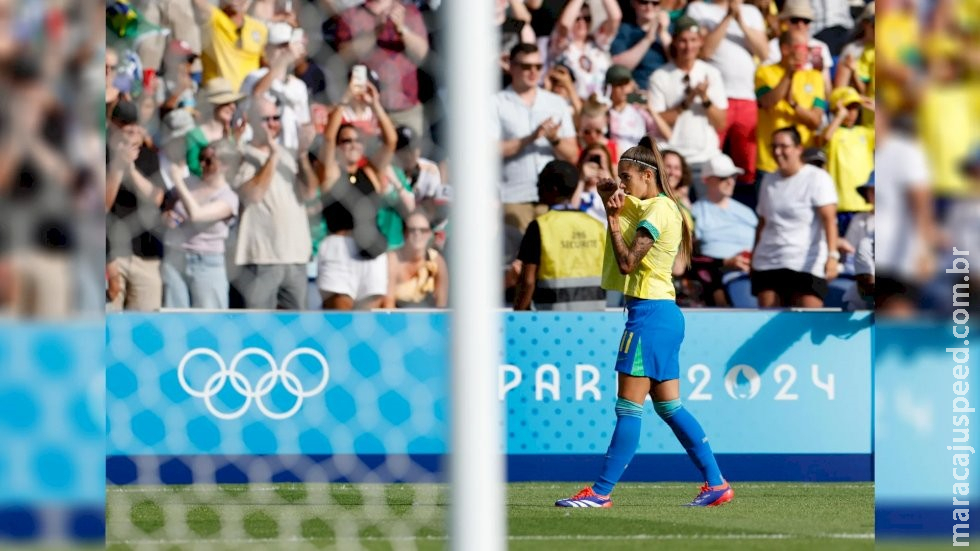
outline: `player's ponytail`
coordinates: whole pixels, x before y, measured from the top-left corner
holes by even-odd
[[[689,268],[693,249],[693,233],[690,220],[684,213],[684,209],[675,195],[668,182],[662,156],[656,146],[652,149],[642,146],[631,147],[621,155],[621,160],[634,160],[644,169],[654,167],[654,176],[660,191],[667,195],[670,199],[674,201],[680,214],[682,227],[681,247],[678,253],[682,255],[685,263]]]

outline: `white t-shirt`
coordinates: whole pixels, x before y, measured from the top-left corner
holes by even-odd
[[[766,221],[752,259],[752,267],[756,270],[790,269],[794,271],[808,273],[821,278],[825,277],[825,266],[827,258],[826,231],[817,213],[816,208],[837,203],[837,197],[833,180],[827,172],[811,165],[804,165],[795,175],[785,178],[777,171],[766,175],[761,184],[757,208],[758,215]]]
[[[875,253],[878,272],[902,279],[910,280],[916,277],[918,260],[925,249],[924,239],[913,230],[908,195],[911,190],[928,188],[931,179],[928,164],[923,148],[916,142],[901,135],[889,135],[886,139],[876,142],[875,205],[877,224],[883,227],[881,232],[876,232]]]
[[[855,252],[848,260],[849,272],[858,275],[875,274],[874,258],[874,251],[875,225],[874,212],[859,213],[851,222],[844,238],[855,247]],[[855,282],[849,286],[845,292],[843,298],[845,310],[852,311],[873,308],[873,301],[862,298]]]
[[[610,108],[608,112],[609,116],[609,125],[610,139],[615,141],[619,156],[628,149],[637,145],[642,138],[648,134],[657,135],[652,118],[647,112],[633,104],[628,104],[620,111]]]
[[[808,62],[804,69],[815,69],[828,74],[833,65],[833,60],[828,45],[820,40],[811,37],[808,42],[808,49],[809,51]],[[776,64],[781,62],[781,53],[778,38],[774,38],[769,41],[769,55],[763,65],[767,65]]]
[[[587,98],[594,93],[601,96],[604,92],[606,70],[611,66],[611,58],[608,45],[604,48],[590,38],[581,49],[570,40],[566,48],[557,54],[555,59],[551,60],[553,65],[562,60],[571,70],[575,79],[574,83],[578,97]]]
[[[432,161],[421,157],[418,162],[419,166],[419,174],[415,182],[412,182],[412,189],[417,199],[432,198],[440,199],[444,197],[445,193],[438,165]]]
[[[721,72],[727,97],[737,99],[755,100],[754,78],[756,66],[745,35],[737,23],[733,21],[728,26],[725,37],[721,42],[710,60],[711,64]],[[700,1],[688,5],[686,14],[710,31],[718,26],[727,13],[727,9],[714,4]],[[765,23],[761,12],[754,6],[742,3],[741,10],[742,19],[747,27],[761,31],[765,31]]]
[[[542,89],[537,89],[533,103],[529,108],[511,86],[495,94],[491,108],[496,115],[492,120],[497,123],[491,134],[497,139],[503,141],[523,138],[531,134],[541,123],[550,118],[560,121],[558,139],[573,138],[577,135],[566,100],[557,95]],[[514,156],[503,159],[501,199],[504,204],[538,202],[537,176],[547,163],[555,159],[554,148],[543,135],[541,138],[521,150]]]
[[[725,86],[720,71],[704,61],[696,60],[689,74],[681,70],[673,63],[669,63],[652,74],[650,80],[650,95],[651,107],[655,112],[660,113],[675,106],[684,99],[686,86],[684,80],[685,76],[689,76],[689,83],[692,88],[706,79],[708,80],[707,94],[712,104],[721,109],[727,109],[728,105]],[[693,105],[678,116],[674,124],[671,137],[668,142],[671,148],[677,151],[690,163],[702,163],[719,153],[718,133],[710,124],[706,110],[698,98]]]
[[[272,82],[268,94],[277,99],[282,106],[280,143],[289,149],[296,150],[299,146],[299,138],[298,127],[312,122],[309,104],[309,92],[306,83],[292,75],[288,75],[285,82],[276,80]],[[263,67],[249,73],[243,82],[240,91],[250,97],[255,86],[268,72],[268,68]],[[246,143],[251,140],[251,133],[247,131],[243,139]],[[246,102],[245,108],[247,113],[250,102]]]

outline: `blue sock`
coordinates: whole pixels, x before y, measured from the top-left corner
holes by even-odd
[[[617,423],[609,447],[605,456],[603,468],[597,482],[593,486],[593,491],[600,495],[609,495],[635,454],[639,441],[643,410],[642,405],[630,401],[620,397],[616,403],[615,409],[617,417]]]
[[[724,481],[704,431],[693,415],[682,406],[680,399],[663,402],[655,402],[654,407],[656,412],[668,425],[687,452],[693,462],[710,486],[718,486],[724,484]]]

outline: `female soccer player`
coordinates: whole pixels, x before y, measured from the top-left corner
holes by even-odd
[[[661,157],[657,151],[639,146],[628,149],[621,157],[618,166],[621,184],[607,178],[598,187],[608,215],[608,229],[602,281],[602,288],[624,292],[628,318],[617,356],[618,398],[615,408],[617,421],[600,475],[595,483],[570,498],[556,501],[558,507],[612,507],[610,494],[636,451],[639,442],[644,399],[650,394],[656,412],[670,427],[706,481],[690,506],[716,506],[732,500],[735,493],[722,476],[703,430],[693,415],[682,406],[679,397],[679,351],[684,334],[684,318],[676,304],[670,269],[680,248],[688,259],[692,249],[691,231],[669,186]]]

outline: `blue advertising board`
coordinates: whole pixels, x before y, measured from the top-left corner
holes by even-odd
[[[104,431],[103,352],[105,328],[101,322],[31,323],[0,322],[0,441],[6,446],[0,457],[0,540],[35,538],[42,534],[60,534],[77,539],[102,540],[104,533]]]
[[[138,481],[131,471],[140,458],[187,459],[212,455],[248,458],[259,456],[356,456],[368,463],[386,455],[407,455],[435,469],[448,449],[449,317],[444,313],[273,314],[240,313],[109,316],[107,353],[108,477],[114,483]],[[870,480],[871,424],[870,316],[866,314],[766,312],[689,312],[681,359],[682,399],[702,423],[721,462],[746,479]],[[509,474],[512,480],[563,479],[600,460],[613,428],[616,379],[612,366],[625,322],[623,313],[508,313],[504,320],[505,353],[499,368],[497,391],[504,407]],[[660,467],[687,461],[682,448],[649,405],[637,463]],[[689,478],[694,472],[649,472],[641,466],[630,476]]]

